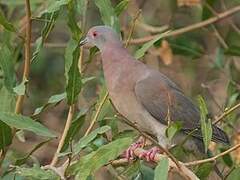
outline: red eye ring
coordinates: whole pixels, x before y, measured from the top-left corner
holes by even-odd
[[[97,36],[97,32],[95,31],[92,33],[94,38],[95,37]]]

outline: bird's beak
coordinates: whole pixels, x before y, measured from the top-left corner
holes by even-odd
[[[87,43],[88,43],[88,38],[86,37],[80,41],[79,45],[82,46]]]

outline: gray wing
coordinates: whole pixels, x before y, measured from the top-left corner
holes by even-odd
[[[165,76],[160,73],[156,73],[154,72],[144,79],[137,82],[135,86],[135,93],[137,98],[143,106],[152,116],[163,124],[167,125],[169,119],[171,122],[178,121],[182,124],[182,131],[187,134],[195,130],[191,135],[200,139],[202,139],[202,134],[200,128],[200,114],[198,109],[189,98],[187,98],[177,86],[170,80]],[[216,126],[213,126],[213,141],[221,142],[226,144],[229,142],[228,138],[224,132]]]

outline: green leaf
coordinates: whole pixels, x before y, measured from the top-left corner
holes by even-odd
[[[224,162],[228,167],[232,167],[233,165],[233,161],[230,154],[225,154],[227,155],[222,156],[222,159]],[[221,153],[227,150],[226,148],[220,148]]]
[[[129,0],[123,0],[119,2],[114,9],[116,16],[119,16],[127,7],[129,3]]]
[[[166,135],[169,139],[170,141],[172,139],[177,132],[179,132],[179,131],[182,127],[181,123],[179,122],[173,122],[175,123],[171,123],[166,130]]]
[[[201,164],[198,168],[196,172],[196,175],[202,180],[202,179],[206,179],[209,175],[213,169],[213,164],[211,163],[203,163],[205,164]]]
[[[139,172],[140,168],[140,161],[132,161],[134,162],[130,163],[124,171],[124,172],[121,173],[121,176],[123,176],[127,179],[134,179]]]
[[[32,154],[44,145],[50,141],[50,139],[45,141],[44,141],[38,144],[25,156],[21,158],[16,160],[15,165],[18,166],[19,166],[25,163]]]
[[[240,56],[240,46],[238,46],[232,45],[234,46],[229,46],[229,48],[225,50],[224,54],[225,53],[227,55],[236,56]]]
[[[10,93],[6,88],[4,85],[0,90],[1,103],[0,104],[0,112],[14,112],[15,108],[16,99],[14,95],[15,94]]]
[[[225,59],[224,54],[224,50],[220,47],[218,47],[216,53],[215,61],[215,65],[217,68],[221,68],[220,69],[224,67],[224,57]]]
[[[82,32],[77,23],[77,21],[75,17],[76,15],[76,8],[77,8],[75,4],[78,3],[72,0],[68,5],[68,26],[70,29],[72,33],[72,38],[77,41],[81,41],[80,40],[82,36]]]
[[[101,16],[102,19],[105,25],[112,26],[110,27],[114,28],[117,33],[120,33],[120,25],[119,20],[116,14],[115,15],[115,11],[111,4],[111,1],[109,0],[95,0],[95,3],[96,5],[99,9]]]
[[[85,119],[86,113],[88,111],[80,111],[75,119],[73,120],[66,137],[64,143],[64,144],[60,152],[62,152],[66,150],[71,142],[72,139],[76,136],[83,124]]]
[[[13,92],[13,88],[16,82],[14,67],[13,56],[12,50],[9,49],[6,45],[2,45],[0,49],[0,65],[3,72],[4,78],[4,84],[9,92]]]
[[[67,101],[69,105],[74,104],[76,101],[79,93],[80,93],[82,85],[81,76],[78,66],[79,57],[80,53],[80,49],[77,44],[72,54],[72,63],[68,72],[68,80],[66,89],[67,95]]]
[[[204,52],[204,50],[200,43],[197,42],[197,37],[191,37],[184,35],[182,35],[176,38],[169,38],[169,43],[172,49],[174,55],[175,54],[186,56],[192,58],[198,58],[202,56]]]
[[[240,174],[240,167],[235,168],[227,177],[226,180],[239,180]]]
[[[138,59],[144,56],[147,50],[156,42],[163,38],[166,34],[170,32],[171,31],[166,31],[168,32],[165,32],[157,36],[157,37],[150,41],[144,44],[141,48],[136,51],[134,56],[135,56],[136,59]]]
[[[13,88],[13,91],[18,95],[24,95],[26,91],[26,85],[28,81],[29,80],[24,79],[20,84]]]
[[[12,142],[12,130],[8,125],[1,121],[0,122],[0,150],[6,147],[7,146],[9,146]]]
[[[111,129],[109,126],[103,126],[101,127],[100,127],[91,132],[89,135],[83,137],[74,145],[73,150],[75,155],[77,154],[85,147],[97,137],[98,135],[103,134]]]
[[[1,25],[7,30],[11,32],[16,32],[17,31],[15,27],[9,22],[1,11],[0,9],[0,25]]]
[[[168,179],[168,175],[169,165],[168,158],[164,157],[163,156],[155,169],[154,174],[154,180],[166,180]]]
[[[53,133],[48,130],[48,129],[38,122],[34,121],[30,118],[26,116],[20,115],[19,115],[12,113],[0,112],[0,121],[4,122],[5,123],[11,127],[13,127],[19,129],[27,130],[32,132],[38,135],[48,137],[56,137]]]
[[[38,166],[36,164],[35,166],[31,168],[21,167],[16,167],[16,172],[15,170],[16,174],[17,174],[21,176],[29,179],[30,178],[32,180],[60,180],[60,177],[56,175],[53,171],[48,170],[44,170]]]
[[[141,177],[140,175],[141,179],[146,180],[153,180],[154,178],[154,173],[153,169],[146,165],[142,162],[141,161],[140,167]]]
[[[13,112],[15,107],[15,98],[13,94],[8,91],[5,87],[4,85],[0,90],[1,103],[0,104],[0,112]],[[0,149],[2,149],[7,146],[9,146],[12,142],[12,131],[10,127],[5,123],[1,121],[0,122]]]
[[[33,115],[35,116],[39,114],[44,111],[47,107],[51,105],[54,106],[56,105],[66,98],[66,93],[64,92],[65,93],[58,94],[51,96],[46,104],[40,107],[35,110]]]
[[[50,32],[53,28],[55,24],[58,17],[59,12],[54,12],[50,14],[46,14],[43,19],[40,19],[46,22],[45,23],[45,24],[41,32],[41,36],[40,37],[36,39],[35,44],[35,48],[36,46],[34,53],[33,51],[33,55],[31,61],[32,62],[37,59],[43,47],[43,45],[48,36]]]
[[[69,0],[51,0],[49,5],[48,5],[46,10],[45,10],[39,15],[42,16],[48,13],[52,13],[60,11],[61,8],[63,8],[61,7],[66,5],[71,1]]]
[[[73,164],[70,168],[70,173],[72,174],[76,174],[76,179],[80,179],[83,180],[87,179],[88,176],[92,174],[101,167],[107,163],[111,160],[115,159],[117,157],[131,144],[132,140],[132,138],[123,138],[113,141],[106,145],[101,146],[98,150],[91,153],[81,158],[77,163]]]
[[[212,138],[212,127],[211,120],[206,116],[208,116],[208,112],[207,107],[204,100],[201,96],[198,96],[198,100],[200,111],[200,117],[201,129],[203,137],[204,144],[205,148],[205,152],[207,152],[207,150]]]

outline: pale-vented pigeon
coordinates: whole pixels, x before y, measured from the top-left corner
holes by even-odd
[[[90,43],[98,47],[100,50],[107,87],[111,100],[118,111],[129,120],[137,125],[142,130],[157,137],[159,144],[166,148],[170,145],[175,144],[182,140],[191,132],[192,139],[187,143],[188,149],[196,148],[204,153],[203,138],[200,128],[200,113],[198,107],[194,105],[192,101],[187,97],[183,93],[179,87],[167,77],[156,70],[150,68],[140,61],[131,56],[121,41],[117,33],[111,28],[107,26],[95,26],[89,30],[85,39],[80,44]],[[169,142],[165,132],[169,120],[173,122],[178,121],[183,125],[180,133],[179,133]],[[221,143],[228,144],[229,140],[225,132],[213,124],[212,141]]]

